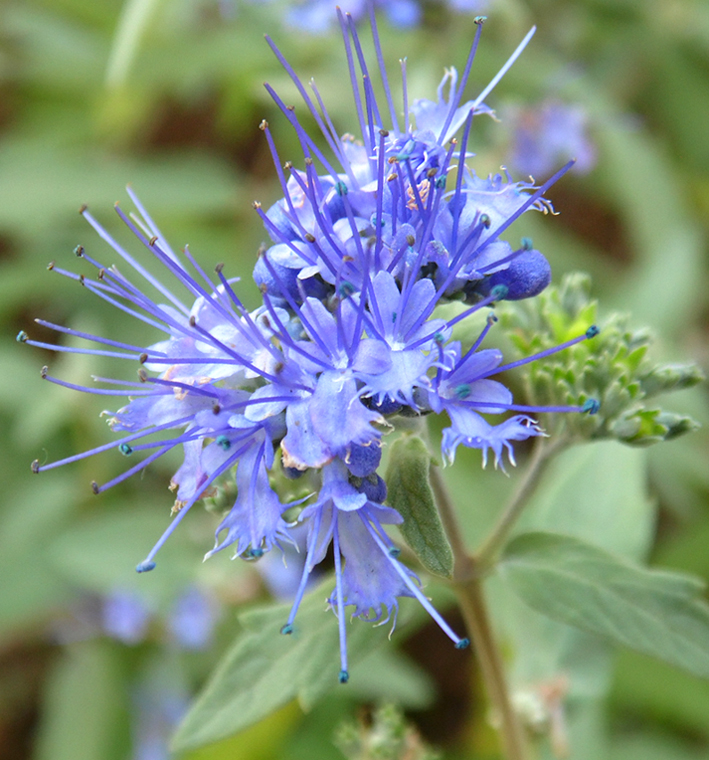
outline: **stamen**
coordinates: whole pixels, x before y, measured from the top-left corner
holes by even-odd
[[[349,680],[347,654],[346,633],[346,622],[342,584],[342,571],[338,529],[337,518],[337,511],[333,509],[333,546],[336,582],[336,600],[340,647],[341,667],[339,678],[339,683],[345,683]]]
[[[552,348],[537,353],[517,361],[499,367],[481,376],[482,378],[523,365],[554,354],[585,340],[591,339],[599,333],[599,329],[596,325],[592,325],[584,334]]]
[[[362,522],[380,549],[388,559],[394,569],[404,582],[415,597],[448,637],[453,641],[457,648],[465,648],[469,643],[469,639],[458,637],[421,591],[401,565],[389,552],[379,536],[367,519],[362,518]]]

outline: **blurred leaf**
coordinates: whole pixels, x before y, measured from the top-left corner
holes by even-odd
[[[298,707],[296,702],[292,701],[282,708],[274,712],[236,736],[231,736],[208,746],[199,748],[180,755],[181,760],[270,760],[284,754],[285,746],[294,727],[302,718],[302,712]]]
[[[436,575],[451,578],[453,573],[453,554],[443,528],[429,480],[429,469],[431,465],[431,457],[423,440],[417,436],[405,435],[397,440],[392,446],[386,476],[388,494],[386,502],[400,513],[405,519],[400,529],[408,544],[426,569]]]
[[[56,570],[79,587],[103,594],[112,591],[117,587],[142,593],[168,595],[190,583],[200,565],[203,550],[190,541],[188,523],[199,523],[199,506],[170,538],[157,557],[157,568],[149,573],[136,574],[135,568],[167,527],[171,519],[169,506],[158,509],[155,504],[146,503],[141,506],[118,511],[115,506],[105,506],[103,511],[89,515],[69,526],[47,543],[46,552]],[[201,514],[204,522],[212,522],[208,516]]]
[[[70,588],[54,571],[46,555],[46,546],[72,510],[77,499],[76,488],[69,477],[60,475],[52,482],[39,480],[28,474],[27,481],[19,492],[6,491],[0,522],[0,575],[3,579],[3,592],[0,596],[0,632],[5,634],[19,627],[46,617],[71,598]]]
[[[709,677],[709,606],[699,598],[704,587],[700,580],[666,571],[647,570],[619,559],[591,545],[567,536],[539,532],[520,535],[508,545],[500,569],[522,599],[533,608],[552,618],[607,637],[617,642],[685,668],[696,674]]]
[[[90,641],[67,647],[57,663],[48,681],[36,751],[33,757],[38,760],[123,760],[127,753],[125,688],[116,654],[106,642]]]
[[[608,760],[709,760],[709,751],[696,747],[691,743],[654,731],[646,733],[641,733],[629,738],[624,738],[616,742],[609,754],[605,756]]]
[[[638,561],[644,559],[651,544],[655,525],[655,505],[647,496],[647,452],[629,447],[613,441],[603,441],[573,446],[555,457],[550,463],[519,524],[519,529],[526,531],[552,531],[576,537],[615,554]]]
[[[65,224],[69,218],[77,220],[77,229],[84,229],[86,238],[94,239],[91,230],[84,224],[79,227],[78,210],[82,202],[90,202],[100,220],[108,218],[117,198],[125,197],[123,187],[131,182],[158,225],[168,218],[231,213],[236,197],[235,192],[236,180],[221,161],[203,154],[183,151],[178,155],[138,160],[120,159],[81,147],[65,148],[59,152],[52,144],[22,137],[4,140],[0,148],[0,171],[5,180],[0,187],[0,227],[24,240],[32,240],[37,233],[57,223]],[[41,215],[37,215],[37,207],[42,209]]]
[[[618,304],[632,313],[635,322],[651,324],[660,329],[668,336],[674,335],[692,317],[701,293],[702,236],[698,227],[688,212],[681,185],[660,143],[639,129],[616,127],[599,131],[599,136],[607,164],[606,192],[616,203],[626,218],[639,264],[634,268],[632,278],[620,280],[622,290],[616,298]]]
[[[371,700],[374,695],[378,701],[392,701],[409,710],[423,710],[433,702],[435,694],[433,682],[428,674],[399,652],[392,646],[384,646],[365,658],[358,667],[357,676],[350,683],[352,693],[364,701]]]
[[[155,12],[159,6],[162,0],[125,0],[118,24],[106,71],[106,81],[108,86],[117,86],[123,84],[129,72],[139,46]]]
[[[284,637],[278,633],[290,610],[290,605],[269,606],[244,613],[240,618],[244,630],[218,667],[179,728],[174,739],[174,747],[177,752],[213,742],[244,729],[297,697],[303,709],[308,710],[331,689],[348,687],[338,685],[337,670],[339,643],[337,623],[323,609],[323,599],[329,592],[333,581],[329,581],[326,588],[316,589],[305,597],[300,607],[294,633]],[[367,669],[362,661],[387,639],[386,631],[355,620],[348,628],[348,651],[351,668],[351,682]],[[422,690],[424,702],[429,684],[418,678],[418,688]],[[377,692],[368,694],[372,700],[378,696]],[[410,687],[414,682],[407,675]]]
[[[611,696],[611,705],[633,716],[641,716],[655,724],[662,724],[709,739],[709,683],[665,663],[625,649],[618,657]]]

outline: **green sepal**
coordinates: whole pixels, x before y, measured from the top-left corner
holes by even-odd
[[[611,423],[609,429],[612,436],[625,443],[641,446],[650,445],[657,442],[666,441],[697,429],[699,425],[692,418],[682,415],[657,409],[637,409],[625,413]]]
[[[416,435],[404,435],[392,445],[386,476],[388,493],[387,502],[402,515],[404,521],[400,529],[407,543],[427,570],[433,574],[447,578],[452,578],[454,562],[453,554],[441,521],[429,481],[429,471],[432,459],[423,440]]]

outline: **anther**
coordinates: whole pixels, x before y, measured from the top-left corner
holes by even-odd
[[[215,266],[215,271],[218,275],[219,274],[223,271],[225,265],[222,261]]]
[[[213,415],[217,415],[221,412],[221,408],[220,404],[216,403],[215,403],[212,408]]]
[[[521,246],[523,250],[529,251],[533,249],[533,243],[532,238],[528,237],[522,237],[521,240]]]
[[[441,189],[445,187],[446,183],[446,176],[444,175],[440,175],[436,180],[435,185],[437,189]]]
[[[136,572],[141,573],[148,572],[152,570],[156,567],[156,563],[153,561],[144,560],[143,562],[139,563],[136,567]]]
[[[286,161],[283,168],[286,170],[290,171],[293,167],[293,163],[290,161]]]
[[[196,325],[196,319],[194,315],[191,315],[189,319],[189,323],[190,327],[195,327]]]
[[[406,240],[409,246],[413,246],[415,244],[416,240],[415,236],[410,234],[406,236]]]
[[[126,443],[123,443],[119,445],[119,450],[122,455],[127,456],[131,455],[133,453],[133,449],[130,445]]]
[[[79,210],[79,214],[83,215],[84,213],[88,208],[87,204],[82,204]]]
[[[379,132],[380,136],[384,137],[388,137],[390,132],[384,129],[380,129]]]
[[[485,213],[480,216],[480,222],[484,227],[489,229],[491,222],[489,215],[485,214]]]
[[[589,399],[582,404],[581,411],[584,413],[588,413],[589,415],[593,415],[597,414],[600,408],[600,402],[595,399]]]
[[[474,17],[473,22],[474,23],[479,26],[483,25],[487,18],[486,16],[480,15],[482,16],[478,16]]]
[[[505,299],[507,295],[509,290],[507,286],[503,284],[499,284],[492,288],[491,293],[493,300],[497,301]]]
[[[587,339],[590,339],[596,336],[601,332],[597,325],[592,325],[586,330],[585,334]]]
[[[85,286],[85,275],[81,274],[79,276],[79,281],[82,286]]]
[[[399,557],[401,553],[401,549],[397,547],[390,547],[388,550],[389,557],[390,556],[394,558],[398,558]]]
[[[307,156],[304,160],[305,165],[308,166],[312,166],[313,164],[314,163],[312,158],[308,157]]]
[[[349,675],[348,671],[344,670],[341,670],[338,677],[339,683],[344,684],[348,682],[349,680]]]
[[[439,331],[438,331],[434,333],[433,338],[434,342],[438,345],[442,345],[445,341],[445,336]]]
[[[391,182],[396,180],[398,175],[394,173],[393,173],[389,175],[388,175],[386,180],[387,182]]]
[[[42,379],[46,379],[48,372],[48,366],[44,365],[41,369],[40,374]]]
[[[148,361],[148,357],[149,358],[147,353],[141,353],[139,357],[139,360],[141,364],[143,364]]]
[[[55,265],[55,261],[50,261],[47,266],[47,270],[50,271],[51,271],[54,269]]]
[[[268,123],[264,118],[259,125],[259,130],[260,128],[263,132],[264,131],[269,128],[268,127],[269,125]]]
[[[293,633],[294,629],[293,625],[291,624],[286,624],[281,627],[280,632],[281,634],[285,635],[289,635]]]
[[[37,474],[40,472],[40,464],[38,459],[36,459],[32,461],[31,465],[31,469],[32,473]]]
[[[84,252],[84,247],[81,245],[77,245],[74,250],[74,254],[78,257],[82,257]]]
[[[306,241],[310,243],[314,243],[316,240],[315,236],[310,233],[306,233],[305,236]]]
[[[152,236],[149,240],[149,244],[151,247],[154,246],[158,239],[158,236]]]
[[[461,639],[455,644],[455,648],[458,649],[463,649],[467,648],[470,644],[470,640],[466,637]]]
[[[341,180],[335,184],[335,189],[339,196],[343,196],[347,195],[348,189],[345,183]]]
[[[22,330],[20,330],[17,335],[16,337],[16,341],[20,343],[25,343],[29,338],[29,337],[26,331]]]
[[[95,481],[91,481],[91,486],[92,492],[96,495],[100,494],[100,489],[98,483]]]
[[[355,288],[353,284],[348,281],[343,281],[340,285],[338,289],[338,293],[340,297],[345,298],[349,297],[355,292]]]
[[[142,368],[138,370],[138,376],[140,383],[144,383],[148,381],[148,375],[145,369]]]
[[[105,270],[104,268],[100,268],[97,274],[97,279],[101,281],[104,279],[105,275]]]
[[[430,179],[434,177],[438,173],[438,169],[436,167],[432,167],[430,168],[429,168],[426,174],[426,176]]]
[[[255,200],[254,202],[253,200],[252,207],[256,210],[262,209],[261,208],[262,206],[261,202]]]
[[[455,394],[458,399],[463,400],[469,396],[471,392],[471,388],[469,384],[464,383],[459,385],[455,389]]]
[[[231,448],[231,442],[226,435],[219,435],[215,440],[216,443],[222,450],[227,451]]]
[[[498,322],[498,318],[495,313],[492,311],[488,313],[487,320],[487,324],[491,326],[495,323]]]

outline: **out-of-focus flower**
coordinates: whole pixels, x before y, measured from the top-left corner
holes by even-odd
[[[517,172],[534,177],[545,176],[560,163],[575,158],[577,172],[586,173],[595,167],[597,156],[596,147],[589,134],[590,114],[580,105],[573,105],[554,100],[548,100],[537,106],[510,109],[506,119],[513,134],[509,165]]]
[[[424,0],[356,0],[348,5],[348,12],[357,21],[365,17],[370,6],[382,12],[391,25],[401,28],[408,28],[417,26],[422,22],[424,14]],[[321,34],[331,29],[335,22],[335,11],[338,4],[333,0],[296,0],[290,4],[286,13],[287,24],[313,34]],[[434,0],[433,7],[438,9],[445,8],[457,13],[481,14],[487,11],[490,5],[490,0]]]
[[[141,642],[146,635],[151,615],[142,598],[134,593],[122,591],[115,591],[104,598],[102,608],[102,628],[106,634],[126,644],[132,645]]]

